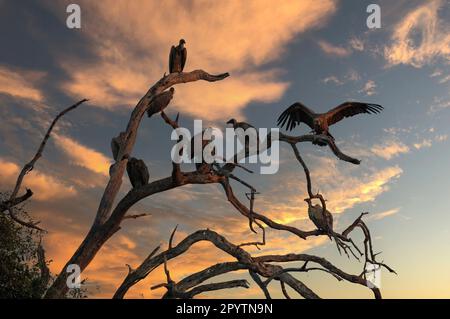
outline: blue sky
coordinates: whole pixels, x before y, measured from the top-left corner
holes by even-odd
[[[168,49],[182,37],[186,39],[188,51],[187,71],[202,68],[213,73],[230,72],[232,76],[221,83],[195,83],[177,86],[175,97],[167,112],[171,115],[181,112],[181,125],[191,127],[194,118],[222,127],[230,117],[248,121],[257,127],[274,127],[281,111],[297,100],[318,111],[325,111],[347,100],[356,100],[381,104],[386,109],[378,116],[361,116],[347,119],[331,128],[342,151],[363,160],[357,167],[337,160],[329,150],[310,145],[300,147],[312,171],[313,183],[324,194],[341,230],[363,211],[369,211],[368,223],[383,260],[396,269],[399,275],[383,274],[384,297],[450,297],[450,274],[441,271],[450,267],[449,249],[449,152],[448,144],[450,105],[450,7],[448,1],[377,1],[381,8],[381,29],[368,30],[366,7],[372,1],[305,1],[283,2],[275,6],[261,2],[229,2],[225,3],[181,2],[99,2],[79,1],[82,11],[82,29],[73,31],[65,27],[67,1],[0,1],[0,113],[0,185],[4,191],[10,189],[20,166],[32,156],[49,121],[61,108],[85,97],[91,100],[63,120],[38,166],[26,181],[36,194],[27,207],[49,232],[45,242],[54,272],[58,272],[88,230],[105,184],[111,159],[109,142],[126,124],[130,112],[146,89],[166,72]],[[201,227],[216,229],[234,241],[245,241],[252,236],[244,219],[230,206],[217,186],[197,186],[180,189],[146,199],[134,208],[134,212],[148,212],[153,215],[138,222],[130,221],[106,246],[86,271],[92,296],[108,297],[126,273],[125,263],[137,265],[156,244],[166,241],[173,226],[180,223],[179,238]],[[288,147],[281,150],[281,167],[278,174],[271,176],[241,174],[261,191],[255,208],[273,218],[299,227],[313,229],[306,216],[304,176]],[[148,164],[152,180],[170,175],[170,130],[159,117],[143,120],[134,153]],[[334,244],[315,239],[300,242],[296,237],[269,231],[270,244],[259,253],[275,251],[306,251],[326,257],[358,274],[362,265],[337,254]],[[301,277],[323,297],[371,297],[367,291],[315,275]],[[171,266],[179,277],[210,264],[212,256],[225,259],[210,247],[207,251],[202,246]],[[148,287],[163,275],[159,270],[129,293],[129,297],[157,297]],[[246,291],[232,290],[237,296],[261,297],[259,290],[252,288]],[[122,194],[131,186],[125,181]],[[295,134],[308,132],[300,127]]]

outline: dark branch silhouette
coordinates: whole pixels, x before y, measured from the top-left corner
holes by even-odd
[[[13,207],[23,202],[28,199],[33,195],[32,191],[27,189],[26,194],[19,197],[16,197],[22,185],[24,179],[27,174],[33,170],[36,163],[42,156],[44,149],[51,134],[53,129],[60,118],[69,112],[75,109],[80,105],[87,101],[87,99],[83,99],[69,107],[60,112],[54,119],[48,129],[36,153],[32,159],[26,164],[24,166],[19,174],[13,190],[10,197],[7,201],[1,203],[1,212],[7,210],[11,218],[16,222],[24,226],[41,231],[44,230],[37,226],[38,223],[24,221],[17,217],[14,212]]]
[[[346,117],[361,113],[372,113],[380,110],[377,105],[340,105],[336,110],[322,115],[316,114],[310,118],[298,114],[298,109],[287,112],[281,119],[281,124],[289,120],[288,124],[291,128],[301,122],[311,122],[315,129],[310,135],[291,136],[280,133],[278,139],[291,147],[295,157],[303,169],[307,184],[308,201],[318,200],[321,204],[314,206],[313,220],[318,229],[304,230],[277,222],[254,210],[258,190],[234,172],[237,167],[252,172],[239,163],[239,156],[246,158],[251,155],[247,149],[241,154],[236,154],[231,162],[221,165],[217,163],[202,163],[193,171],[183,171],[180,164],[172,163],[171,175],[151,182],[146,164],[132,156],[140,123],[146,112],[149,118],[158,113],[172,129],[179,128],[179,113],[174,121],[165,112],[175,93],[174,85],[198,81],[216,82],[229,77],[228,73],[212,75],[202,70],[182,72],[186,59],[184,46],[180,42],[179,53],[171,52],[170,74],[165,75],[144,94],[131,113],[125,130],[112,139],[111,148],[114,161],[110,168],[109,180],[102,195],[92,226],[81,244],[57,276],[45,294],[45,298],[63,298],[68,291],[66,281],[69,274],[66,270],[69,265],[77,264],[83,272],[102,247],[122,226],[122,221],[140,218],[149,214],[128,215],[129,210],[140,201],[153,195],[187,185],[217,184],[222,186],[226,200],[242,215],[248,219],[250,230],[261,235],[261,240],[233,244],[223,236],[210,229],[196,231],[174,246],[174,238],[177,227],[171,233],[167,250],[159,253],[160,247],[153,249],[147,258],[135,269],[128,265],[128,273],[113,298],[123,298],[129,289],[162,264],[167,282],[154,285],[151,289],[166,288],[163,298],[192,298],[204,292],[240,287],[248,288],[249,284],[245,279],[205,283],[220,275],[245,269],[266,298],[272,298],[268,286],[273,281],[279,281],[281,291],[286,298],[291,298],[287,291],[287,285],[303,298],[320,298],[314,291],[293,275],[313,271],[320,271],[337,279],[364,286],[372,290],[376,298],[381,298],[381,290],[370,285],[365,270],[368,264],[377,265],[395,273],[393,269],[381,262],[376,261],[369,229],[360,216],[341,233],[336,232],[331,221],[332,213],[327,210],[325,197],[321,193],[313,194],[309,169],[298,148],[298,143],[311,143],[317,145],[327,145],[338,159],[358,165],[359,160],[345,154],[337,147],[327,127]],[[300,240],[306,240],[311,236],[327,236],[336,243],[338,251],[358,259],[364,255],[364,268],[360,275],[348,274],[323,258],[305,254],[251,256],[243,247],[254,246],[259,249],[266,244],[266,227],[295,234]],[[233,261],[215,264],[175,282],[166,262],[183,254],[198,241],[208,241],[231,257]],[[33,196],[31,190],[19,197],[17,195],[25,175],[32,170],[36,162],[40,157],[53,128],[59,118],[85,101],[81,101],[58,114],[51,125],[35,156],[21,171],[9,200],[0,203],[1,212],[8,211],[12,219],[31,228],[40,229],[36,224],[18,220],[11,208]],[[232,181],[237,182],[248,190],[245,194],[249,201],[248,206],[239,200],[232,187]],[[126,169],[133,186],[122,198],[117,198]],[[357,228],[362,230],[364,237],[364,251],[360,250],[349,235]],[[47,273],[43,248],[40,265],[44,278]],[[298,262],[303,264],[297,267],[282,267],[278,263]],[[235,127],[252,127],[250,123],[229,121]],[[319,120],[326,120],[326,125],[320,126]],[[270,134],[266,137],[273,143]],[[258,148],[257,152],[264,151]]]

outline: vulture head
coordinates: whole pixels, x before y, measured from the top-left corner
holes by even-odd
[[[180,39],[179,44],[180,47],[183,48],[184,48],[184,46],[186,42],[184,39]]]
[[[311,199],[309,198],[305,198],[304,201],[307,202],[309,208],[310,207],[312,206],[311,201]]]
[[[225,123],[228,124],[232,124],[234,128],[236,126],[237,122],[233,117],[232,119],[231,119],[227,122]]]

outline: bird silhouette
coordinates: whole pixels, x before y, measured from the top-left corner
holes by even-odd
[[[186,61],[187,57],[187,50],[185,47],[185,43],[186,43],[184,39],[180,39],[179,44],[178,46],[172,46],[170,51],[169,58],[169,71],[170,73],[181,72],[183,71]]]
[[[310,127],[316,135],[321,135],[323,134],[328,136],[334,140],[334,138],[329,131],[329,127],[347,117],[351,117],[355,115],[363,113],[372,114],[380,113],[383,109],[382,105],[357,102],[345,102],[325,113],[316,113],[301,103],[297,102],[287,108],[279,117],[276,124],[281,127],[285,126],[289,132],[301,123],[304,123]],[[327,145],[324,143],[317,143],[322,146]]]
[[[319,230],[328,231],[332,231],[333,229],[333,217],[331,213],[327,209],[325,212],[325,218],[324,220],[323,210],[322,206],[317,204],[313,206],[310,198],[305,199],[305,200],[308,204],[308,215],[310,219]]]
[[[133,157],[127,162],[127,173],[128,175],[133,188],[137,188],[145,185],[148,184],[149,178],[149,172],[147,167],[143,160],[137,159]]]
[[[152,99],[147,109],[147,116],[150,117],[154,114],[163,111],[169,104],[173,97],[175,89],[172,86],[170,89],[159,94]]]

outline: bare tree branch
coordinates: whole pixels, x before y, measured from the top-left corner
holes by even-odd
[[[88,101],[87,99],[83,99],[69,107],[60,112],[54,119],[48,129],[37,151],[32,159],[26,164],[24,166],[19,174],[14,188],[11,194],[9,199],[5,202],[1,204],[2,208],[2,213],[4,210],[8,210],[10,216],[13,220],[22,225],[26,227],[32,228],[40,231],[44,230],[38,227],[37,228],[37,223],[28,222],[22,220],[16,216],[12,208],[19,203],[20,203],[32,196],[31,190],[27,190],[26,194],[18,198],[16,198],[19,191],[22,185],[23,180],[28,173],[33,170],[35,164],[42,156],[45,147],[50,136],[52,131],[59,119],[69,112],[75,109],[84,102]]]
[[[122,178],[125,171],[129,156],[132,152],[141,120],[154,98],[167,89],[177,84],[192,82],[200,80],[211,82],[222,80],[230,75],[227,73],[216,75],[212,75],[202,70],[196,70],[191,72],[172,73],[164,77],[151,87],[138,103],[132,112],[126,129],[122,135],[122,142],[118,145],[118,149],[115,158],[116,162],[110,167],[110,178],[106,186],[96,213],[94,222],[84,240],[72,257],[68,261],[59,274],[46,294],[45,298],[60,298],[64,296],[68,289],[65,283],[68,275],[66,271],[67,266],[71,264],[77,264],[80,268],[83,271],[92,260],[105,242],[116,232],[120,229],[120,224],[125,214],[129,207],[124,210],[113,209],[113,205],[122,183]],[[150,193],[158,193],[171,188],[178,186],[171,177],[170,182],[164,179],[157,182],[146,185],[152,188]],[[181,181],[180,185],[189,183],[186,181]],[[133,192],[139,193],[143,190],[140,189]],[[125,202],[119,201],[119,205]]]
[[[167,261],[181,255],[197,242],[206,240],[211,242],[218,248],[238,260],[235,262],[229,262],[217,264],[187,277],[178,283],[174,283],[171,288],[176,296],[180,297],[188,290],[216,276],[242,269],[246,269],[250,272],[251,276],[261,288],[267,298],[271,298],[266,286],[274,279],[287,284],[305,298],[319,298],[316,294],[299,280],[288,273],[293,272],[306,272],[314,270],[327,272],[339,280],[344,280],[368,287],[372,290],[376,298],[381,298],[381,294],[378,288],[370,286],[366,280],[360,275],[351,275],[341,270],[322,257],[305,254],[269,255],[253,257],[247,252],[238,246],[231,243],[224,237],[209,229],[195,232],[183,239],[178,245],[163,252],[158,255],[146,259],[133,274],[132,278],[127,277],[117,291],[113,298],[123,298],[129,288],[144,278],[151,272],[162,264],[166,265]],[[270,263],[294,262],[292,261],[304,261],[305,263],[301,268],[284,268]],[[318,264],[324,268],[316,267],[306,267],[308,262],[313,262]],[[261,281],[258,276],[262,276],[267,278],[266,282]],[[169,298],[171,294],[167,292],[163,298]],[[167,284],[161,284],[156,287],[167,287]],[[168,272],[165,265],[166,276]],[[169,276],[167,281],[172,281]]]

